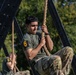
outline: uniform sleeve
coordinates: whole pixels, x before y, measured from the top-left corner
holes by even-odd
[[[28,35],[24,35],[23,40],[23,45],[25,50],[27,50],[31,48],[32,48],[32,44],[31,39]]]

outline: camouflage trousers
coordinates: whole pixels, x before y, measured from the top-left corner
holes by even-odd
[[[24,71],[21,71],[14,73],[11,71],[6,74],[7,75],[30,75],[30,71],[28,70]],[[5,75],[4,73],[3,75]]]
[[[73,49],[70,47],[64,47],[64,48],[60,50],[56,53],[52,55],[43,57],[37,60],[35,66],[36,71],[37,70],[40,75],[68,75],[70,71],[72,59],[73,59]]]

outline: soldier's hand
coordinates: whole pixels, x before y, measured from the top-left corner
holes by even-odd
[[[16,55],[14,54],[13,58],[14,56],[14,59],[16,59]]]
[[[41,40],[41,42],[40,42],[43,47],[45,44],[45,37],[42,37]]]
[[[42,25],[42,30],[44,33],[48,33],[48,30],[46,25]]]

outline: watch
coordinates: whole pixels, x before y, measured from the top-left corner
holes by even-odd
[[[45,35],[49,35],[49,33],[45,33]]]

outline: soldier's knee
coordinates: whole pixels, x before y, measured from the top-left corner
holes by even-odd
[[[30,71],[28,70],[26,70],[24,75],[30,75]]]
[[[66,48],[65,46],[65,53],[70,56],[73,56],[74,55],[73,50],[71,47],[67,46]]]
[[[57,65],[63,65],[61,64],[61,60],[60,56],[56,56],[55,61],[56,63],[57,61]]]
[[[59,71],[62,67],[62,64],[60,56],[56,56],[54,61],[53,62],[54,69],[59,69]]]
[[[61,61],[61,57],[59,56],[55,56],[55,60],[57,60]]]

